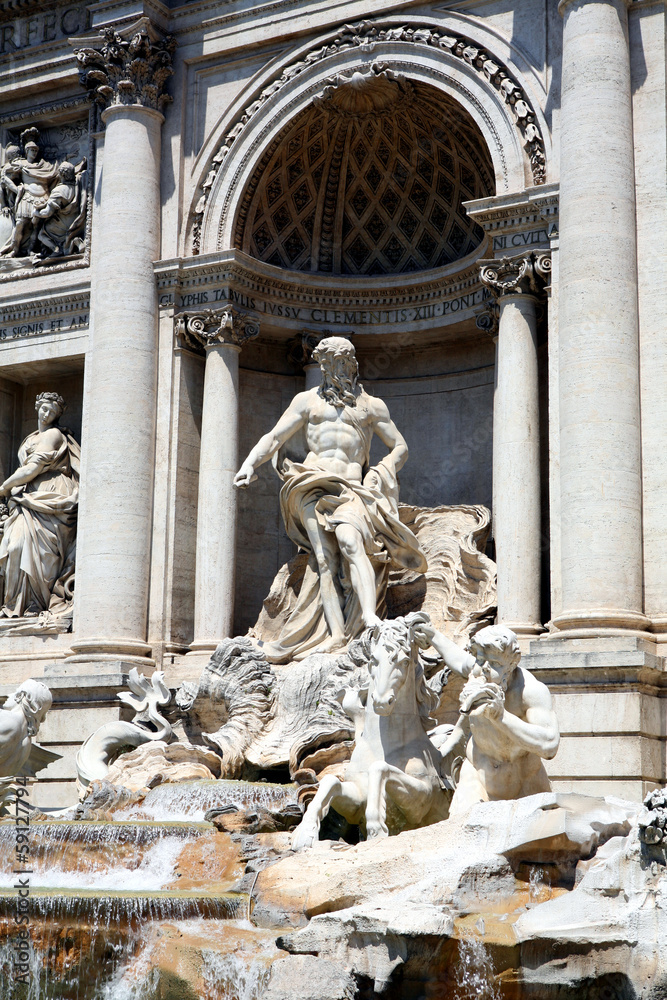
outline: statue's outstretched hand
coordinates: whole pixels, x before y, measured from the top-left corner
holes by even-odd
[[[422,622],[413,626],[413,635],[420,649],[427,649],[431,644],[437,630],[428,622]]]
[[[258,478],[252,465],[247,463],[244,463],[234,479],[234,485],[238,488],[246,488]]]

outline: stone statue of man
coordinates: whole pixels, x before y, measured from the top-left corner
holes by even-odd
[[[407,444],[391,419],[386,403],[366,393],[358,378],[358,368],[353,345],[345,338],[329,337],[322,340],[312,354],[323,372],[320,386],[298,394],[272,430],[263,436],[247,457],[235,479],[236,486],[247,487],[255,477],[255,469],[272,458],[284,483],[281,492],[281,508],[287,534],[310,557],[296,604],[277,642],[263,646],[270,662],[287,662],[313,651],[328,652],[339,650],[384,614],[389,569],[395,567],[424,572],[427,564],[414,534],[398,520],[398,473],[408,457]],[[377,466],[369,468],[370,446],[375,433],[390,451]],[[299,462],[286,456],[288,442],[291,449],[303,445]]]
[[[516,635],[504,625],[488,626],[475,633],[465,651],[427,622],[417,625],[416,634],[423,648],[431,645],[449,668],[466,679],[460,698],[460,716],[455,728],[444,725],[431,732],[430,736],[444,758],[455,752],[465,755],[450,809],[449,817],[464,815],[477,802],[517,798],[548,791],[552,788],[542,760],[552,760],[559,747],[559,729],[549,688],[520,664],[521,653]]]

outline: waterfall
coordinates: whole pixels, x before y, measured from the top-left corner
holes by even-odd
[[[481,917],[477,922],[476,928],[467,932],[459,939],[458,960],[455,971],[456,988],[450,1000],[498,1000],[502,1000],[502,995],[496,983],[492,959],[484,942],[484,921]]]
[[[117,813],[117,819],[145,819],[164,822],[177,820],[202,821],[207,810],[232,804],[242,808],[260,807],[278,809],[296,801],[296,787],[265,783],[254,783],[232,780],[218,780],[162,784],[149,791],[143,802],[132,805]]]

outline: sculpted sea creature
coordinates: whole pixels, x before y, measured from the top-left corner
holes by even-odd
[[[104,725],[86,739],[75,757],[79,784],[84,791],[92,781],[105,778],[109,769],[109,765],[123,747],[136,747],[154,740],[169,742],[173,737],[171,724],[160,714],[159,707],[166,706],[170,700],[170,692],[164,682],[164,673],[156,670],[150,679],[139,675],[137,669],[133,667],[128,676],[129,692],[120,692],[117,697],[138,714],[146,714],[148,719],[135,722],[115,721]]]
[[[367,838],[382,837],[405,828],[418,828],[447,818],[452,786],[441,775],[442,757],[425,732],[439,697],[427,684],[419,657],[418,628],[429,619],[422,611],[401,618],[379,622],[371,631],[368,687],[342,693],[344,709],[359,723],[363,711],[363,727],[356,725],[358,739],[342,780],[332,775],[325,775],[294,836],[292,846],[297,850],[312,846],[317,839],[320,824],[332,807],[352,824],[365,824]]]

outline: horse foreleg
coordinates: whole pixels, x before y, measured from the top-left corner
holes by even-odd
[[[330,806],[331,798],[340,793],[342,782],[335,775],[327,775],[321,780],[316,794],[308,806],[301,822],[294,832],[292,839],[292,850],[301,850],[312,846],[317,841],[321,822],[328,812]]]
[[[386,823],[386,781],[391,767],[383,761],[376,761],[371,764],[368,771],[368,783],[366,813],[366,835],[368,839],[388,836],[388,829]]]
[[[295,830],[292,840],[292,850],[300,850],[312,846],[317,841],[321,823],[332,806],[351,822],[355,822],[355,816],[364,805],[365,799],[357,785],[351,781],[343,781],[332,775],[327,775],[320,782],[317,793],[309,805],[301,823]]]

